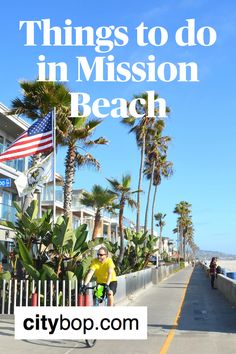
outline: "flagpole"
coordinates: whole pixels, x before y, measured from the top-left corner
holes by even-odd
[[[53,113],[53,223],[55,226],[56,220],[56,109],[54,106]]]

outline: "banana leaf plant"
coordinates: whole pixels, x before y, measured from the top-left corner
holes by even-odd
[[[124,256],[123,260],[121,264],[119,264],[117,255],[117,246],[119,250],[118,244],[113,244],[110,242],[106,242],[106,246],[111,253],[113,253],[113,260],[115,264],[117,274],[120,275],[128,273],[137,271],[145,268],[148,264],[150,256],[154,254],[157,250],[156,248],[157,238],[153,237],[150,235],[147,236],[147,232],[137,232],[133,230],[129,229],[125,229],[125,238],[127,241],[127,245],[125,249]]]
[[[56,259],[56,272],[58,277],[62,271],[63,275],[63,279],[70,279],[75,276],[80,280],[83,278],[88,269],[92,259],[92,251],[94,247],[101,243],[104,239],[97,239],[93,241],[87,241],[88,233],[86,224],[80,225],[76,230],[72,230],[70,220],[68,217],[60,216],[57,220],[53,232],[52,243],[54,251],[53,257]]]
[[[86,224],[79,226],[76,230],[72,230],[69,218],[64,216],[59,216],[54,226],[52,223],[51,211],[45,212],[41,218],[37,218],[38,212],[38,205],[36,200],[33,200],[27,210],[23,213],[19,205],[14,203],[17,212],[15,224],[8,221],[1,221],[0,224],[14,231],[15,235],[15,241],[14,258],[17,259],[19,258],[25,270],[26,274],[35,280],[42,280],[71,279],[74,277],[81,279],[86,273],[91,261],[92,249],[97,245],[103,241],[102,239],[94,241],[86,241],[88,233]],[[9,257],[9,253],[2,244],[1,250]]]

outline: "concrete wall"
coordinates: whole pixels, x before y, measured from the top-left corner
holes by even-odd
[[[178,264],[173,264],[168,266],[162,266],[157,268],[155,267],[128,274],[117,277],[118,281],[117,292],[115,296],[115,302],[118,303],[123,300],[128,298],[129,299],[140,291],[143,290],[152,285],[157,285],[161,281],[166,278],[171,274],[178,268]]]
[[[116,303],[121,301],[127,298],[128,297],[129,298],[139,291],[146,288],[152,284],[152,268],[148,268],[137,272],[131,273],[117,277],[118,284],[117,288],[117,292],[115,296],[115,301]]]
[[[231,279],[221,274],[218,274],[217,277],[216,282],[215,284],[218,289],[226,298],[230,303],[236,306],[236,280]],[[201,264],[206,274],[206,276],[209,276],[209,267],[203,264]]]
[[[179,265],[177,264],[172,264],[168,266],[163,266],[156,268],[152,268],[152,282],[154,285],[159,284],[157,283],[161,281],[164,279],[169,277],[173,272],[179,268]]]

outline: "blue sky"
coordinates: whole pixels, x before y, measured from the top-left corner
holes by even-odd
[[[105,97],[109,99],[116,97],[123,97],[130,101],[132,95],[148,90],[155,90],[164,98],[171,109],[171,114],[167,121],[166,133],[173,138],[168,157],[174,164],[174,174],[172,178],[162,182],[158,192],[156,211],[166,213],[167,224],[164,231],[165,236],[172,237],[172,231],[176,223],[176,216],[172,213],[176,203],[185,200],[192,204],[192,212],[195,229],[195,240],[200,248],[236,253],[236,206],[235,177],[236,173],[235,144],[236,129],[235,116],[236,104],[234,83],[236,76],[235,64],[236,60],[236,5],[234,0],[223,1],[197,0],[171,0],[136,2],[121,1],[113,3],[109,1],[89,2],[45,0],[33,1],[23,0],[19,2],[10,0],[2,5],[2,18],[0,24],[1,64],[0,68],[1,102],[9,107],[12,99],[20,95],[19,79],[34,80],[37,76],[37,64],[39,54],[44,54],[48,61],[62,61],[67,62],[70,80],[68,84],[71,91],[88,92],[92,98]],[[38,20],[49,17],[53,25],[63,26],[66,19],[71,19],[74,26],[127,26],[129,31],[129,43],[124,47],[116,48],[111,52],[118,62],[123,61],[135,62],[147,60],[148,55],[154,54],[158,64],[168,61],[172,63],[194,61],[198,63],[199,83],[160,82],[152,83],[145,82],[139,83],[96,83],[92,82],[76,83],[76,56],[86,56],[91,60],[96,54],[93,48],[75,47],[24,47],[25,33],[18,30],[20,20]],[[94,136],[104,135],[110,142],[108,146],[94,149],[93,153],[103,166],[100,173],[84,169],[76,173],[74,188],[84,188],[89,190],[94,183],[106,184],[105,176],[120,178],[123,173],[132,173],[133,189],[137,187],[139,156],[134,139],[120,123],[118,119],[106,118]],[[205,47],[198,45],[194,47],[180,47],[175,43],[174,34],[178,27],[186,25],[186,19],[195,18],[197,30],[202,26],[212,26],[217,31],[217,40],[213,47]],[[142,21],[149,27],[162,26],[168,30],[169,36],[168,43],[162,47],[138,47],[135,42],[135,29]],[[64,173],[63,157],[65,152],[60,150],[57,168],[60,173]],[[128,209],[125,215],[135,217]],[[145,202],[143,195],[143,207]]]

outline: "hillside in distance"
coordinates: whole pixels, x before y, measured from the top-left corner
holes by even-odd
[[[217,251],[200,250],[196,253],[196,257],[200,259],[211,259],[212,257],[216,257],[223,260],[223,259],[232,260],[236,260],[236,254],[229,254]]]

